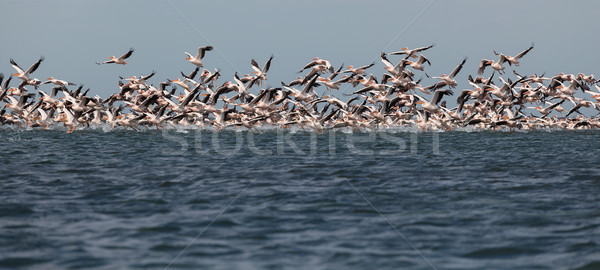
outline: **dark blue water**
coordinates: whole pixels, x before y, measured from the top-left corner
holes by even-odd
[[[0,132],[0,268],[15,269],[418,269],[600,269],[600,131],[508,132],[386,133],[366,134],[288,132],[266,131],[262,134],[232,131],[212,132],[112,131],[86,130],[67,135],[62,131],[20,131],[5,129]]]

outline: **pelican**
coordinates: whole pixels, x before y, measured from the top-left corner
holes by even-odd
[[[406,55],[406,58],[410,58],[409,57],[413,58],[417,58],[417,57],[416,53],[424,51],[429,49],[435,46],[435,44],[433,44],[427,47],[422,47],[410,50],[407,49],[409,48],[401,48],[401,50],[399,51],[393,52],[389,54],[391,55]]]
[[[266,75],[269,69],[274,56],[272,54],[270,57],[265,63],[262,69],[259,66],[257,62],[253,59],[251,59],[251,65],[254,70],[255,78],[256,79],[252,81],[248,87],[252,86],[254,81],[259,80],[263,82],[267,80]]]
[[[478,74],[481,75],[484,73],[485,69],[487,66],[491,66],[494,70],[496,70],[501,73],[504,71],[503,63],[507,61],[507,59],[505,55],[501,54],[499,54],[499,61],[495,62],[492,60],[483,59],[480,63],[478,71]]]
[[[518,60],[534,48],[534,43],[532,43],[532,45],[527,49],[521,52],[514,57],[506,56],[506,59],[510,65],[515,64],[513,65],[519,66],[520,64]],[[495,51],[493,52],[497,55],[501,55],[496,52]]]
[[[130,57],[133,54],[134,50],[133,48],[129,48],[131,49],[126,53],[117,58],[114,56],[112,56],[108,58],[109,60],[102,62],[96,62],[96,64],[100,65],[105,64],[109,64],[111,63],[125,65],[128,63],[124,60]]]
[[[194,56],[187,52],[183,52],[189,57],[184,58],[187,60],[191,63],[199,67],[203,67],[203,64],[201,60],[204,58],[206,50],[207,51],[212,51],[214,47],[210,46],[203,46],[198,48],[198,53]]]
[[[13,68],[18,72],[14,74],[12,75],[17,77],[25,82],[28,82],[32,80],[29,77],[31,73],[35,72],[38,68],[42,61],[44,61],[44,56],[40,57],[38,61],[31,65],[27,71],[25,71],[12,59],[10,59],[10,63]]]
[[[411,66],[413,69],[423,71],[424,69],[424,68],[423,64],[426,63],[430,65],[431,67],[431,65],[430,61],[421,54],[416,62],[408,61],[407,60],[407,64]]]
[[[356,68],[355,68],[351,65],[346,68],[349,69],[341,72],[342,73],[352,73],[356,75],[361,75],[365,73],[366,72],[365,70],[375,65],[372,62],[371,64],[364,66]]]
[[[453,88],[459,84],[453,78],[459,73],[466,62],[467,58],[465,57],[461,63],[449,74],[451,75],[446,76],[446,74],[444,74],[439,77],[433,77],[431,78],[436,78],[442,80],[442,82],[446,85],[451,86],[449,87]]]
[[[329,61],[327,60],[321,59],[317,57],[316,57],[312,59],[312,61],[305,65],[298,73],[300,73],[307,69],[312,67],[316,65],[322,65],[326,67],[326,69],[331,70],[329,71],[333,72],[333,67]]]
[[[543,109],[541,106],[533,107],[528,107],[536,110],[540,112],[541,115],[542,113],[542,118],[544,118],[549,114],[553,111],[552,110],[560,106],[564,101],[565,100],[562,100],[558,102],[553,104],[549,102],[546,102],[551,105]],[[571,113],[570,111],[569,115]]]
[[[324,84],[327,88],[329,90],[335,89],[338,90],[340,89],[340,85],[347,82],[353,78],[354,74],[345,77],[341,79],[336,81],[332,81],[332,78],[333,80],[335,76],[332,76],[336,74],[331,74],[333,75],[328,78],[319,78],[319,81]]]
[[[47,81],[41,83],[41,85],[47,84],[49,83],[54,84],[60,86],[73,85],[77,85],[74,83],[63,80],[56,79],[52,77],[49,77],[48,79],[47,77]]]
[[[432,101],[428,101],[424,98],[418,95],[414,95],[421,100],[414,103],[417,104],[421,104],[423,109],[428,112],[433,113],[439,112],[438,111],[437,104],[440,102],[443,97],[443,95],[451,95],[455,94],[451,90],[447,89],[439,89],[441,90],[436,90],[431,100]]]

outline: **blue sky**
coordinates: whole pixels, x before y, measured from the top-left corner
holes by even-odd
[[[3,43],[0,58],[0,72],[7,74],[15,73],[9,64],[10,57],[26,68],[43,54],[46,59],[34,76],[43,79],[51,76],[92,87],[91,93],[105,97],[116,91],[118,76],[133,76],[158,71],[152,83],[177,78],[180,71],[189,72],[195,67],[184,59],[184,50],[195,54],[198,46],[213,45],[216,50],[208,53],[203,62],[209,68],[219,68],[224,76],[221,80],[230,80],[236,70],[243,74],[251,72],[250,59],[255,58],[261,65],[272,53],[275,57],[269,75],[269,85],[278,86],[280,81],[290,81],[297,76],[296,72],[313,57],[329,59],[334,65],[364,65],[375,61],[377,65],[369,71],[380,76],[384,68],[378,57],[381,51],[391,52],[404,47],[420,47],[435,43],[436,47],[426,52],[433,66],[425,70],[430,75],[449,73],[466,55],[469,59],[459,78],[459,89],[468,88],[465,78],[467,74],[476,74],[478,63],[483,58],[496,59],[493,50],[513,56],[535,41],[536,48],[522,59],[518,72],[523,74],[542,73],[553,75],[560,72],[598,74],[598,26],[595,15],[600,6],[599,1],[430,1],[311,1],[180,1],[176,0],[138,1],[48,1],[2,1],[3,13],[0,17]],[[95,62],[126,52],[131,47],[137,49],[126,66],[116,65],[97,66]],[[395,62],[401,58],[390,56]]]

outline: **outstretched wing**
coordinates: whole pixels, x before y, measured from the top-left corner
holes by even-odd
[[[44,62],[44,58],[42,55],[39,60],[35,63],[27,70],[26,74],[30,74],[36,71],[37,69],[40,65],[43,60]]]
[[[271,63],[272,60],[274,56],[272,54],[269,59],[267,61],[263,67],[262,71],[265,73],[267,73],[270,67]]]
[[[20,74],[24,74],[25,73],[22,68],[20,68],[16,62],[12,59],[10,59],[11,66]]]
[[[450,73],[449,78],[454,78],[460,71],[466,62],[467,58],[466,56],[461,63],[451,72],[453,73]]]
[[[204,58],[206,50],[207,51],[212,51],[213,49],[213,47],[211,46],[203,46],[198,48],[198,55],[200,58],[200,59]]]
[[[532,43],[532,45],[527,49],[523,51],[515,56],[516,59],[520,59],[522,57],[534,48],[534,43]]]
[[[119,57],[119,59],[126,59],[130,57],[133,53],[134,52],[134,48],[130,48],[130,50],[126,53]]]

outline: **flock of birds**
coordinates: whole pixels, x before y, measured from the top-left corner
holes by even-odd
[[[178,79],[168,79],[155,85],[147,82],[155,75],[155,71],[145,76],[120,77],[118,92],[106,98],[88,96],[89,89],[83,91],[83,86],[51,77],[44,82],[31,76],[44,61],[43,56],[25,71],[11,58],[10,63],[17,73],[7,78],[0,72],[0,113],[0,124],[45,129],[55,126],[66,126],[69,133],[80,128],[98,126],[114,128],[119,126],[134,129],[191,126],[223,128],[242,126],[254,132],[261,126],[274,126],[284,128],[295,126],[320,132],[335,128],[375,129],[405,126],[426,130],[450,130],[466,127],[488,130],[500,129],[534,129],[547,128],[570,129],[600,128],[599,114],[589,117],[580,111],[584,107],[600,110],[600,87],[593,75],[561,73],[551,77],[540,75],[522,75],[513,70],[514,79],[509,78],[505,70],[507,66],[519,66],[519,61],[535,47],[533,45],[513,57],[494,51],[499,61],[484,59],[479,63],[478,77],[467,76],[470,89],[462,90],[457,96],[455,108],[449,107],[444,99],[454,95],[457,84],[455,78],[465,65],[466,58],[448,75],[430,76],[423,70],[432,63],[422,54],[434,45],[413,49],[403,48],[398,51],[380,55],[385,71],[380,80],[368,71],[375,63],[358,67],[342,65],[337,69],[327,60],[315,57],[299,71],[305,75],[287,83],[281,82],[281,87],[265,87],[273,56],[261,67],[255,60],[251,60],[252,73],[241,76],[234,74],[231,81],[219,82],[221,75],[217,69],[211,70],[204,68],[203,57],[214,48],[210,46],[201,46],[195,56],[186,52],[187,60],[195,66],[194,70]],[[134,53],[133,48],[124,54],[96,64],[127,64],[126,60]],[[432,83],[426,86],[417,77],[417,72],[422,72]],[[334,97],[332,93],[344,87],[355,91]],[[51,89],[43,90],[44,85],[52,85]],[[14,77],[19,85],[11,86]],[[389,59],[400,56],[397,63]],[[586,99],[575,96],[585,95]]]

